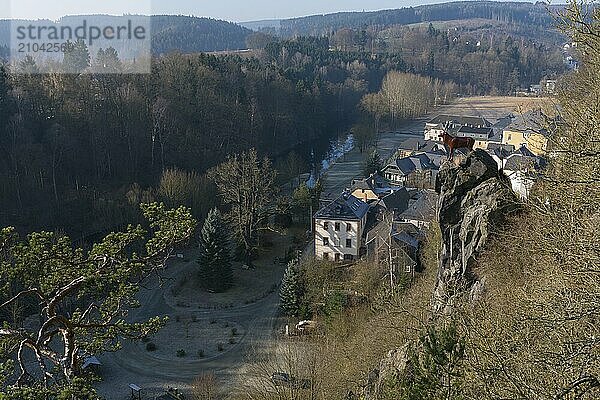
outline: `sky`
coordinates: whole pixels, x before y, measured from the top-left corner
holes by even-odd
[[[0,0],[0,18],[47,19],[55,20],[65,15],[98,14],[120,15],[125,14],[177,14],[216,18],[236,22],[241,22],[265,19],[277,19],[342,11],[367,11],[411,6],[443,2],[445,0],[246,0],[128,0]]]

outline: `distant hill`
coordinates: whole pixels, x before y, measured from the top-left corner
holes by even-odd
[[[319,15],[281,20],[277,32],[283,37],[292,37],[296,35],[311,36],[317,36],[328,35],[333,31],[343,28],[359,29],[374,26],[384,28],[396,25],[404,25],[435,21],[483,19],[520,25],[524,25],[541,30],[554,27],[554,22],[543,2],[535,3],[483,1],[462,1],[405,8],[370,12],[345,12],[323,15]],[[243,23],[251,29],[272,28],[273,26],[260,25],[260,21]]]
[[[246,48],[245,40],[251,30],[233,23],[214,19],[180,16],[152,16],[153,40],[153,51],[156,55],[176,50],[186,53],[240,50]]]
[[[246,48],[245,39],[252,31],[234,23],[214,19],[184,16],[151,16],[152,32],[152,45],[154,54],[164,54],[175,50],[186,53],[241,50]],[[0,20],[0,47],[9,44],[10,20]],[[97,25],[105,23],[116,17],[101,15],[94,15],[85,18]],[[51,21],[30,21],[22,20],[22,24],[51,24]],[[67,16],[60,20],[67,21],[74,17]],[[115,43],[115,47],[119,50],[119,44]],[[75,17],[78,21],[82,17]]]

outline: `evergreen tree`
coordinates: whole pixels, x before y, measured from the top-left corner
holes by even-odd
[[[200,243],[200,255],[198,261],[200,268],[200,273],[201,285],[208,290],[216,292],[223,292],[232,286],[233,278],[227,231],[221,214],[216,208],[210,211],[205,221],[201,232]]]
[[[280,298],[280,306],[285,313],[290,316],[297,316],[300,308],[300,290],[298,266],[298,261],[294,260],[289,263],[284,274],[281,285],[279,294]]]
[[[83,40],[79,39],[75,42],[67,42],[65,47],[63,65],[66,72],[73,73],[80,73],[90,66],[90,54],[86,44]]]
[[[364,176],[368,177],[369,176],[374,173],[381,171],[383,167],[383,164],[380,156],[376,149],[369,153],[364,163],[363,170]]]

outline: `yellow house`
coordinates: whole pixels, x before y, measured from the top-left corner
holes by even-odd
[[[541,156],[545,155],[548,149],[548,140],[550,133],[548,130],[550,123],[549,118],[538,109],[531,111],[519,116],[503,131],[502,144],[508,145],[512,145],[517,148],[525,147],[537,156]]]

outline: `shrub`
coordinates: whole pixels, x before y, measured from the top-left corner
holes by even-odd
[[[224,351],[224,345],[222,343],[218,343],[217,346],[218,351],[220,352]]]
[[[205,354],[204,356],[204,351],[201,349],[197,351],[197,356],[200,358],[204,358]]]
[[[156,344],[152,342],[148,342],[145,347],[147,351],[155,351],[157,348]]]
[[[235,338],[231,337],[233,338],[230,338],[228,342],[230,343],[228,344],[235,344],[236,342]]]
[[[185,350],[181,349],[178,349],[176,353],[177,357],[181,358],[186,356],[186,354]]]
[[[237,336],[238,333],[237,328],[232,328],[231,331],[231,335],[232,337]]]

